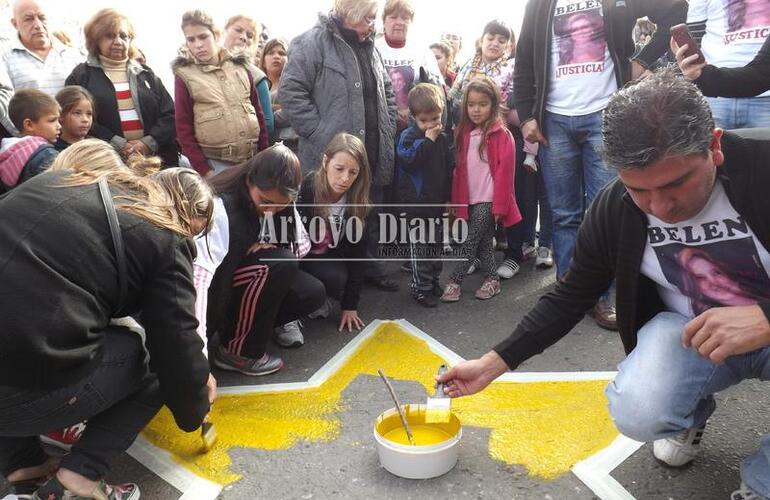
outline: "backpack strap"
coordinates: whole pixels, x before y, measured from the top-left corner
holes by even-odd
[[[121,231],[118,220],[111,193],[105,177],[101,177],[98,182],[99,189],[107,218],[113,243],[118,269],[119,295],[119,302],[118,311],[122,310],[125,303],[127,292],[127,279],[126,260]]]

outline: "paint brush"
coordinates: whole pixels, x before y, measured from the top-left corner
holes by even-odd
[[[212,423],[207,420],[202,423],[201,428],[202,451],[205,453],[209,452],[213,447],[217,439],[217,434],[216,429]]]
[[[446,395],[445,390],[444,383],[438,383],[435,395],[427,399],[425,418],[425,423],[444,423],[449,422],[450,418],[451,399]],[[447,369],[446,365],[442,364],[439,368],[438,375],[443,375]]]
[[[415,445],[414,439],[407,420],[404,414],[398,399],[392,386],[387,378],[381,369],[378,369],[378,373],[384,382],[395,404],[408,439],[411,445]]]

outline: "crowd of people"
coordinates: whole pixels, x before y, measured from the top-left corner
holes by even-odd
[[[266,36],[266,27],[244,13],[232,16],[221,29],[204,10],[187,11],[181,19],[172,97],[135,45],[132,21],[113,7],[97,11],[84,26],[85,53],[49,34],[45,9],[35,0],[15,0],[11,19],[18,36],[0,50],[0,258],[0,333],[0,471],[16,491],[29,490],[33,498],[137,499],[136,484],[106,485],[103,479],[111,461],[125,450],[164,403],[182,430],[193,431],[204,421],[217,393],[211,366],[252,376],[269,375],[285,365],[269,348],[303,346],[302,321],[339,313],[338,330],[353,331],[365,326],[358,311],[365,284],[392,293],[401,287],[382,260],[394,252],[403,257],[412,299],[425,308],[461,301],[464,278],[478,270],[484,275],[474,297],[489,301],[531,260],[537,268],[556,268],[557,284],[522,321],[511,336],[482,358],[458,365],[442,376],[453,397],[471,394],[563,337],[586,313],[604,328],[619,331],[628,355],[607,391],[611,414],[623,434],[653,442],[656,458],[673,466],[694,459],[717,391],[750,377],[769,378],[770,227],[762,164],[770,143],[723,132],[721,128],[770,127],[766,105],[768,51],[752,17],[706,0],[628,0],[624,3],[529,0],[518,38],[507,22],[495,18],[480,29],[473,57],[458,65],[463,39],[450,31],[430,45],[418,45],[408,31],[417,14],[411,0],[337,0],[317,24],[290,41]],[[746,462],[739,499],[770,497],[770,465],[761,453]],[[705,55],[705,64],[669,39],[670,27],[688,21]],[[407,221],[394,249],[380,239],[393,204]],[[74,444],[62,461],[45,456],[38,436]],[[741,41],[739,57],[729,58],[716,40]],[[443,257],[448,251],[459,257],[442,285]],[[463,220],[461,235],[447,229],[446,220]],[[667,56],[679,64],[652,73]],[[741,262],[724,263],[740,246]],[[693,405],[676,404],[685,393]]]

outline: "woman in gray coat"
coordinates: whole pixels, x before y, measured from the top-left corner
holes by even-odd
[[[391,83],[373,39],[377,8],[377,0],[336,0],[329,16],[319,15],[319,21],[313,28],[294,39],[289,46],[288,62],[281,77],[278,94],[285,115],[299,136],[299,156],[304,174],[315,169],[321,162],[322,152],[337,133],[346,132],[359,137],[364,143],[372,171],[371,201],[376,205],[382,203],[383,187],[391,184],[394,167],[394,145],[396,125],[396,105]],[[371,266],[369,282],[381,289],[397,290],[399,285],[385,277],[384,268]],[[367,231],[379,232],[377,210],[372,210]],[[376,257],[377,237],[370,238],[374,246],[370,250],[370,257]]]

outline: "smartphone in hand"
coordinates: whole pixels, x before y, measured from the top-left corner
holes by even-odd
[[[671,27],[670,30],[671,35],[679,48],[687,44],[688,47],[685,53],[685,58],[695,54],[699,56],[695,63],[700,64],[705,62],[705,58],[700,48],[697,43],[693,38],[686,24],[682,23]]]

